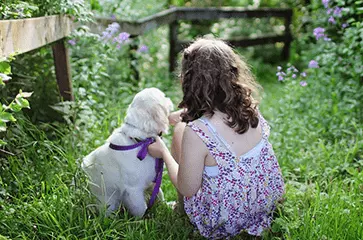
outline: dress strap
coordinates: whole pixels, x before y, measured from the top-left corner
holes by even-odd
[[[205,124],[216,140],[219,142],[232,153],[233,153],[232,148],[230,146],[221,135],[217,132],[215,127],[211,124],[207,118],[203,117],[199,118],[199,120]]]
[[[264,139],[268,139],[268,138],[270,134],[270,127],[268,123],[265,119],[261,114],[259,110],[258,112],[258,116],[260,121],[262,132],[262,136]]]
[[[191,128],[204,143],[211,153],[212,153],[213,150],[215,150],[217,144],[216,143],[212,138],[205,133],[202,129],[192,122],[190,122],[186,125]]]

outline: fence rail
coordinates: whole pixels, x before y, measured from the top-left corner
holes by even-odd
[[[69,35],[73,29],[73,22],[68,16],[55,15],[52,16],[14,20],[4,20],[0,21],[0,57],[7,57],[12,54],[21,54],[38,48],[61,39]]]
[[[116,22],[120,24],[121,31],[127,32],[135,37],[163,25],[169,25],[170,32],[169,37],[170,48],[169,57],[169,71],[172,72],[175,70],[177,53],[188,44],[188,41],[178,39],[178,31],[179,21],[186,20],[215,20],[233,18],[262,18],[277,17],[285,19],[285,31],[284,35],[271,35],[254,38],[226,39],[225,40],[234,46],[239,47],[243,47],[266,44],[281,42],[283,42],[284,46],[282,52],[282,57],[286,60],[289,56],[289,50],[292,39],[290,28],[292,13],[292,9],[286,8],[279,9],[273,8],[268,8],[250,9],[238,7],[206,8],[175,7],[135,21],[130,21],[116,20],[112,18],[97,18],[97,24],[90,25],[93,31],[100,32],[109,24]]]
[[[71,32],[74,28],[73,21],[68,16],[58,15],[15,20],[0,20],[0,58],[23,53],[45,46],[51,43],[55,43],[52,47],[54,57],[56,76],[60,93],[64,100],[73,100],[70,69],[68,55],[68,51],[62,39],[71,34]]]

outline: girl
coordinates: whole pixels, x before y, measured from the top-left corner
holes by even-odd
[[[170,118],[176,123],[172,145],[172,154],[158,137],[155,143],[149,146],[149,153],[154,157],[162,158],[166,164],[170,178],[180,194],[184,195],[184,209],[192,224],[197,227],[201,235],[208,238],[223,238],[233,236],[243,231],[247,231],[251,235],[260,236],[263,230],[270,227],[272,215],[276,203],[282,196],[284,192],[284,184],[279,166],[272,147],[268,140],[269,132],[269,126],[258,110],[257,103],[252,95],[257,93],[258,85],[255,81],[246,63],[226,44],[222,41],[213,39],[199,39],[185,49],[182,57],[181,76],[182,87],[184,96],[178,107],[186,109],[175,113]],[[178,121],[179,115],[182,122]]]

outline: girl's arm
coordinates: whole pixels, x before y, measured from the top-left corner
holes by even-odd
[[[202,180],[202,176],[204,168],[204,160],[207,154],[206,149],[203,143],[195,133],[188,126],[184,132],[182,144],[182,152],[180,162],[179,164],[176,162],[165,145],[163,141],[159,138],[157,138],[155,143],[151,144],[148,149],[150,155],[158,158],[162,158],[166,164],[168,170],[169,176],[173,184],[183,196],[192,196],[198,191],[201,186]]]
[[[205,159],[208,154],[208,151],[203,142],[194,132],[190,127],[186,127],[184,131],[182,142],[182,146],[181,157],[179,162],[178,183],[179,184],[178,189],[181,194],[188,197],[195,195],[200,188],[202,183],[202,177],[205,163]]]

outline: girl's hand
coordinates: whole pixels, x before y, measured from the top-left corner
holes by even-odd
[[[169,123],[169,124],[173,126],[180,122],[181,122],[181,115],[180,117],[181,113],[183,113],[185,110],[186,109],[183,109],[170,113],[169,117],[168,115]]]
[[[148,146],[148,152],[152,157],[157,158],[164,158],[165,154],[169,152],[169,151],[165,144],[161,139],[160,137],[156,137],[156,141]]]

